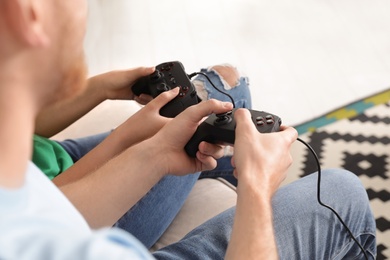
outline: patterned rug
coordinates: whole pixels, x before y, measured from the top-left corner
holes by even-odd
[[[312,146],[320,159],[322,169],[327,168],[343,168],[354,172],[361,180],[367,191],[376,220],[377,228],[378,259],[390,259],[390,89],[353,103],[310,121],[296,126],[301,138]],[[291,168],[288,182],[316,171],[316,164],[311,154],[305,146],[297,142],[292,147],[294,162]]]

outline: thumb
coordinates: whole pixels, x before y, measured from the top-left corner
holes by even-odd
[[[137,67],[139,68],[135,68],[128,71],[131,73],[128,73],[129,78],[127,79],[130,81],[134,81],[140,78],[141,77],[147,76],[151,74],[155,71],[155,67]]]
[[[244,109],[240,108],[241,109],[237,109],[234,115],[234,116],[236,123],[236,128],[239,128],[236,130],[238,130],[243,127],[247,127],[248,125],[252,125],[253,127],[253,123],[251,119],[251,115],[248,109]]]

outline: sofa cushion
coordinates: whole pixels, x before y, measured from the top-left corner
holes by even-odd
[[[150,250],[153,251],[157,250],[181,239],[189,232],[196,227],[213,217],[231,207],[236,205],[237,196],[235,187],[222,178],[212,179],[207,178],[205,179],[198,180],[179,213],[163,235]]]

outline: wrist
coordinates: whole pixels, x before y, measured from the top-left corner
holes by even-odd
[[[246,199],[248,198],[252,200],[252,199],[257,201],[257,203],[264,204],[269,204],[271,201],[274,193],[266,180],[258,181],[260,180],[250,180],[242,178],[240,178],[238,182],[237,188],[237,192],[238,196]]]
[[[151,173],[156,178],[160,179],[166,176],[168,172],[167,168],[162,155],[164,154],[158,147],[150,138],[144,141],[133,146],[129,150],[137,156],[137,162],[143,162],[139,165],[139,169],[143,169],[139,172]]]
[[[87,96],[92,99],[99,104],[104,101],[108,99],[108,98],[105,92],[102,87],[100,87],[99,83],[100,81],[97,75],[88,79],[87,84],[86,90],[84,92],[85,95],[89,95]]]

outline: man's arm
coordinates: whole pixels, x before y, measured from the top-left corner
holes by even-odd
[[[238,180],[237,192],[238,196],[236,211],[231,239],[227,250],[226,259],[278,259],[278,255],[273,226],[271,198],[285,178],[287,170],[292,162],[292,159],[289,151],[291,144],[297,139],[297,133],[295,129],[291,128],[282,127],[280,132],[268,134],[260,134],[254,126],[249,113],[244,110],[240,110],[235,113],[235,118],[237,122],[236,134],[236,138],[232,163],[235,168],[234,174]]]
[[[122,71],[114,71],[92,77],[88,81],[85,90],[71,98],[62,100],[40,112],[36,119],[36,126],[35,133],[41,136],[50,137],[58,133],[79,119],[105,100],[110,99],[126,99],[130,100],[135,99],[135,97],[131,90],[131,86],[141,77],[151,74],[154,70],[154,68],[149,68],[141,67],[139,68]]]

